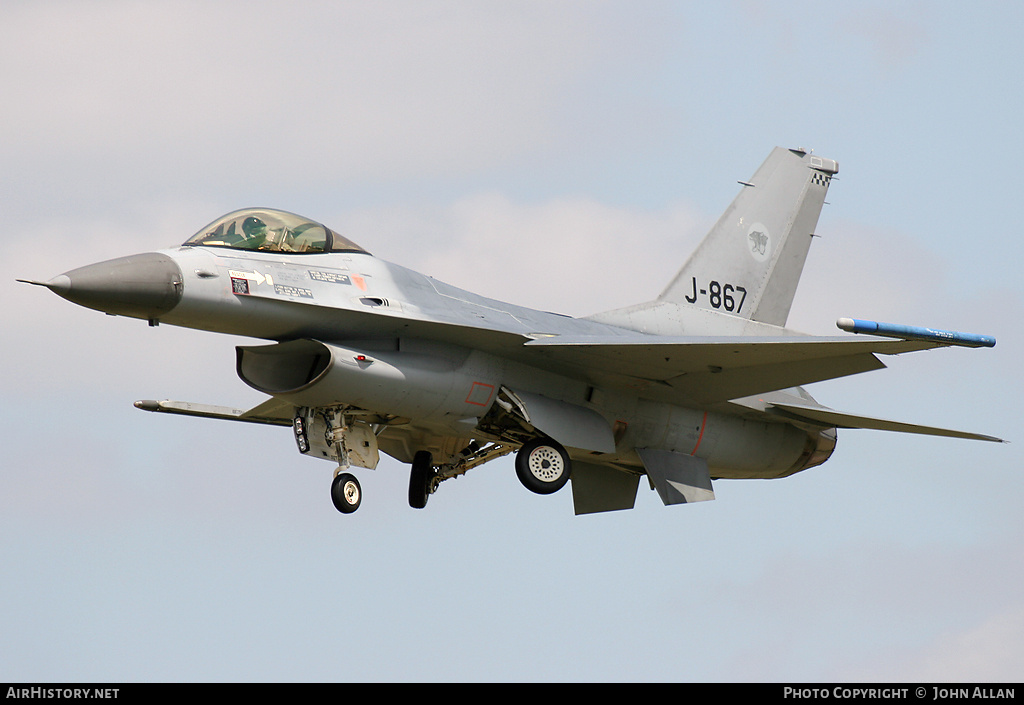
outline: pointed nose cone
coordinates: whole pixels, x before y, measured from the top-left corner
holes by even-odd
[[[102,262],[72,270],[56,277],[43,285],[73,303],[112,314],[154,320],[171,311],[180,301],[182,293],[182,273],[172,258],[159,253],[145,253]]]

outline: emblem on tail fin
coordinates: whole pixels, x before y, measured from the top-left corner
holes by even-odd
[[[748,236],[752,242],[752,251],[762,255],[766,254],[766,247],[768,240],[767,235],[762,232],[755,231],[748,234]]]
[[[761,223],[754,223],[748,231],[747,236],[750,247],[750,252],[754,259],[762,262],[768,259],[770,252],[770,239],[767,227]]]

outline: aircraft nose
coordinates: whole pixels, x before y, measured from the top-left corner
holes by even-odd
[[[110,260],[75,269],[58,276],[43,285],[71,302],[111,314],[154,320],[171,311],[180,301],[182,294],[182,272],[172,258],[160,253],[145,253]]]

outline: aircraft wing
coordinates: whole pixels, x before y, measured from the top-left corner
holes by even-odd
[[[764,337],[661,337],[638,334],[634,336],[608,338],[555,336],[528,341],[524,347],[533,350],[553,364],[574,367],[600,377],[618,379],[628,385],[628,378],[649,382],[655,394],[661,386],[661,395],[703,403],[714,403],[878,369],[886,367],[875,354],[897,354],[953,344],[931,340],[897,340],[877,338],[794,336]]]
[[[997,341],[991,337],[958,332],[843,318],[836,322],[839,328],[856,333],[871,333],[863,337],[788,336],[666,337],[639,334],[609,337],[581,336],[548,336],[529,341],[524,346],[542,351],[553,364],[567,364],[607,378],[618,378],[631,386],[629,379],[650,383],[654,394],[671,397],[707,404],[720,402],[883,368],[877,354],[890,355],[944,346],[993,347]]]

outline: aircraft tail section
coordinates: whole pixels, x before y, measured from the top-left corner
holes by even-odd
[[[839,171],[836,162],[797,150],[775,148],[749,182],[743,182],[742,190],[658,299],[731,314],[778,326],[785,325],[810,244],[831,178]]]
[[[594,315],[592,319],[637,330],[667,334],[684,334],[687,326],[683,321],[694,319],[685,312],[693,309],[705,320],[721,314],[775,326],[785,325],[818,219],[831,179],[838,171],[837,163],[802,150],[775,148],[749,181],[739,183],[744,187],[670,283],[654,302]]]

